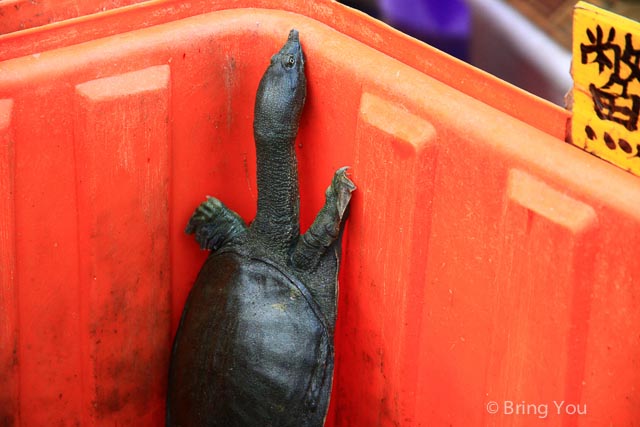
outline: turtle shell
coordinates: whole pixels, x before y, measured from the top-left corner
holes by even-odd
[[[171,407],[168,417],[169,425],[202,426],[323,426],[329,398],[333,366],[333,345],[324,316],[304,285],[270,260],[245,255],[232,251],[219,251],[210,255],[202,269],[188,299],[174,344],[169,384]]]

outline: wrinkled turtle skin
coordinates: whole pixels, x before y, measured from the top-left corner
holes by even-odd
[[[210,197],[198,207],[189,221],[186,231],[194,234],[200,246],[211,251],[188,297],[177,332],[171,357],[167,406],[167,426],[251,426],[323,426],[332,387],[337,288],[341,236],[345,214],[354,186],[346,175],[346,167],[337,170],[326,192],[326,202],[308,231],[301,236],[299,230],[299,197],[297,167],[294,144],[306,95],[305,61],[297,30],[292,30],[285,45],[274,56],[259,85],[255,103],[254,134],[257,155],[258,209],[254,221],[248,227],[240,217],[215,198]]]

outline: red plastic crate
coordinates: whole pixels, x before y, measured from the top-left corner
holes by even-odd
[[[252,136],[253,101],[260,76],[292,26],[299,30],[307,58],[308,97],[298,141],[303,230],[323,203],[324,190],[336,168],[350,164],[356,191],[345,236],[336,343],[336,373],[328,426],[532,425],[630,425],[640,420],[639,321],[640,274],[632,255],[640,249],[640,185],[638,179],[561,141],[569,114],[498,81],[340,5],[326,1],[293,3],[274,1],[196,2],[155,1],[0,37],[0,146],[0,425],[162,425],[170,343],[186,296],[206,255],[183,230],[192,211],[207,193],[218,197],[249,221],[256,211],[255,157]],[[509,413],[506,402],[548,405],[548,417]],[[586,405],[587,415],[555,413],[554,401]],[[486,410],[493,401],[501,405],[495,415]]]
[[[96,13],[141,2],[146,0],[1,0],[0,5],[0,34],[5,34],[17,31],[24,30],[85,15]]]

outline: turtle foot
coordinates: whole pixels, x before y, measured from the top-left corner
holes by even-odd
[[[196,240],[202,249],[215,250],[235,240],[245,233],[247,227],[243,220],[234,212],[227,207],[220,201],[213,197],[208,196],[206,201],[200,204],[191,217],[184,231],[188,234],[194,234]]]
[[[325,203],[307,232],[300,237],[292,255],[292,262],[299,269],[311,269],[316,266],[328,248],[336,242],[339,238],[344,216],[351,198],[351,193],[357,188],[347,175],[348,166],[337,170],[330,185],[325,192],[326,199]]]
[[[335,200],[337,210],[340,220],[342,218],[351,198],[351,194],[356,188],[355,184],[347,177],[348,165],[337,170],[335,174],[332,182],[326,193],[328,203],[330,198]]]

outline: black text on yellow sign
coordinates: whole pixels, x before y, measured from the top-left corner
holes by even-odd
[[[640,134],[639,129],[640,103],[640,23],[628,19],[580,1],[574,9],[573,55],[572,72],[574,80],[573,98],[572,143],[635,174],[640,176]]]

